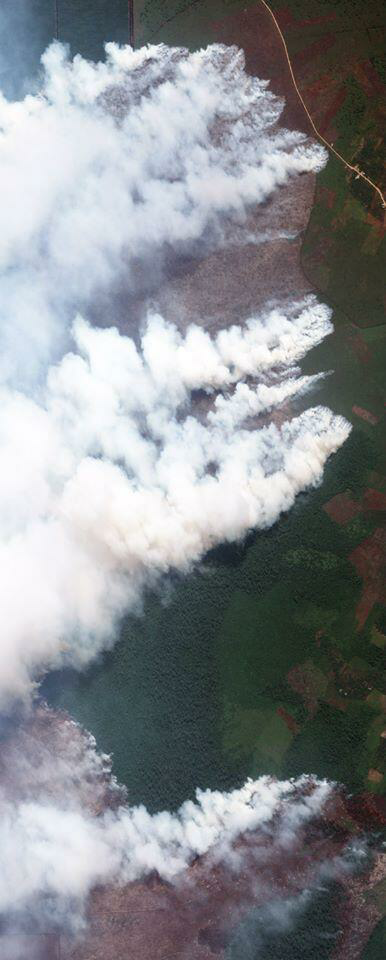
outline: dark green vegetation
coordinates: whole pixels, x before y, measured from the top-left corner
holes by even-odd
[[[316,960],[328,960],[331,954],[331,950],[339,936],[339,924],[337,916],[337,908],[342,894],[337,884],[332,884],[328,888],[312,894],[306,893],[287,901],[273,902],[268,909],[251,911],[247,919],[236,932],[226,953],[226,960],[274,960]]]
[[[127,621],[120,644],[95,667],[81,677],[73,674],[48,681],[46,694],[68,709],[96,734],[100,748],[114,751],[116,774],[129,785],[131,800],[142,800],[152,806],[179,804],[197,786],[225,786],[246,775],[270,772],[283,776],[309,771],[345,782],[350,789],[383,792],[385,711],[384,660],[385,629],[380,578],[380,537],[384,463],[382,440],[384,400],[385,327],[380,325],[375,299],[380,293],[382,276],[374,266],[371,283],[372,293],[364,309],[353,291],[354,316],[335,310],[336,334],[306,359],[306,370],[334,369],[314,399],[349,417],[354,428],[348,442],[327,467],[322,488],[299,498],[293,510],[269,531],[251,536],[244,546],[224,547],[206,560],[204,570],[172,585],[168,603],[153,597],[146,601],[144,618]],[[358,249],[358,230],[363,230],[369,252],[357,273],[378,261],[379,209],[368,219],[368,203],[353,195],[344,170],[332,160],[318,180],[317,199],[304,245],[307,270],[315,234],[322,236],[324,229],[339,252],[332,257],[333,280],[326,251],[311,261],[324,297],[333,293],[331,282],[338,284],[336,300],[347,300],[352,266],[345,242]],[[245,7],[240,2],[214,0],[181,13],[157,33],[156,39],[195,45],[216,39],[216,23]],[[347,73],[345,101],[329,121],[340,130],[342,150],[367,139],[368,124],[377,122],[374,104],[352,73]],[[306,17],[345,16],[345,31],[336,31],[336,44],[307,59],[321,87],[325,69],[331,77],[342,71],[339,43],[350,47],[349,17],[357,31],[364,20],[359,4],[308,3]],[[150,27],[177,13],[177,3],[136,3],[137,38],[149,39]],[[286,5],[294,23],[303,16],[303,24],[285,31],[294,55],[318,35],[324,24],[304,24],[304,3],[292,1]],[[343,240],[340,218],[332,223],[328,185],[346,211]],[[360,56],[378,52],[378,40],[371,28],[366,44]],[[310,85],[308,94],[320,111],[323,98]],[[340,501],[329,514],[324,508],[337,494],[343,495],[343,509]],[[378,8],[373,4],[366,8],[375,23]]]
[[[350,176],[337,160],[331,159],[317,181],[315,201],[302,252],[303,270],[334,308],[335,334],[305,361],[306,370],[334,369],[315,398],[347,416],[354,425],[349,440],[328,466],[321,488],[299,498],[293,510],[269,531],[251,536],[244,545],[222,548],[206,559],[202,569],[169,586],[169,598],[148,597],[143,618],[127,620],[117,647],[83,676],[72,673],[48,679],[43,691],[54,703],[65,706],[96,735],[99,748],[114,752],[116,775],[128,784],[131,802],[143,801],[153,809],[176,806],[199,785],[224,788],[249,775],[271,772],[283,777],[308,771],[344,782],[351,791],[384,792],[386,715],[385,664],[386,625],[381,578],[384,478],[384,376],[386,339],[382,304],[385,243],[381,207],[366,185]],[[377,183],[381,181],[382,82],[385,78],[381,26],[382,4],[371,0],[273,0],[304,96],[321,130],[349,160],[359,164]],[[220,25],[230,17],[259,6],[258,0],[135,0],[137,43],[154,40],[196,47],[222,37]],[[335,918],[323,896],[302,913],[292,935],[278,934],[258,957],[304,960],[310,956],[328,956],[335,937]],[[253,916],[231,945],[229,960],[252,957],[262,918]],[[383,960],[385,953],[385,920],[374,929],[362,960]],[[309,942],[309,930],[321,928],[327,939]],[[379,890],[379,910],[385,907],[385,891]]]
[[[357,165],[385,191],[383,136],[385,125],[385,102],[384,5],[378,0],[272,0],[271,5],[282,27],[303,95],[320,130],[350,162]],[[371,326],[384,322],[383,277],[386,247],[383,225],[384,211],[369,187],[348,171],[333,157],[319,178],[314,205],[302,253],[303,266],[308,277],[334,305],[341,307],[359,326]],[[240,13],[262,9],[259,0],[136,0],[136,42],[158,41],[183,44],[192,48],[219,38],[219,24]]]
[[[383,695],[386,691],[382,674],[383,650],[373,642],[373,629],[377,629],[381,608],[375,604],[363,628],[358,631],[355,613],[363,586],[349,557],[355,532],[333,522],[322,508],[330,495],[347,488],[347,475],[351,476],[351,484],[359,494],[364,484],[372,446],[358,433],[351,436],[346,446],[329,466],[321,489],[302,499],[288,516],[267,533],[257,535],[247,551],[240,568],[242,588],[236,589],[225,611],[221,634],[221,655],[224,702],[224,743],[226,751],[237,757],[245,757],[253,773],[271,772],[282,776],[311,772],[345,782],[350,788],[359,790],[369,786],[368,770],[382,768]],[[380,521],[369,511],[366,518],[370,530]],[[380,780],[371,784],[371,789],[380,790],[382,785]]]
[[[306,101],[312,106],[321,130],[343,156],[362,170],[385,191],[384,158],[385,99],[384,14],[383,5],[377,2],[365,3],[349,0],[307,4],[309,18],[314,7],[335,19],[316,25],[294,25],[288,37]],[[362,326],[371,326],[384,322],[384,292],[382,282],[386,252],[384,229],[384,211],[378,199],[367,184],[348,172],[335,158],[331,158],[327,167],[320,175],[310,222],[302,253],[303,266],[307,275],[334,303],[344,309],[352,321]],[[314,43],[314,57],[307,56],[307,47]],[[300,8],[296,2],[289,7]]]
[[[251,536],[244,545],[222,547],[207,558],[201,570],[169,585],[169,599],[148,597],[143,618],[127,620],[120,643],[96,666],[83,675],[72,673],[47,680],[44,693],[60,705],[65,706],[94,733],[101,748],[114,751],[116,774],[129,785],[131,799],[155,807],[180,803],[197,785],[225,787],[248,775],[271,772],[283,776],[312,772],[344,782],[353,790],[382,791],[385,688],[383,671],[385,626],[382,607],[376,598],[365,622],[359,630],[356,614],[365,586],[349,556],[379,529],[381,516],[376,498],[366,498],[366,491],[381,489],[380,425],[370,425],[351,415],[358,423],[346,444],[328,464],[321,488],[300,497],[292,510],[270,530]],[[315,402],[329,399],[333,408],[349,414],[353,400],[370,401],[366,386],[377,395],[375,384],[361,378],[355,351],[346,348],[342,371],[327,379]],[[341,332],[307,358],[309,370],[330,366],[342,351]],[[340,493],[359,512],[344,523],[338,523],[323,509]],[[375,771],[375,779],[368,779],[369,771]]]
[[[384,739],[380,735],[385,728],[384,635],[381,576],[382,542],[380,533],[386,500],[365,490],[384,491],[384,378],[386,340],[382,299],[385,246],[382,207],[367,185],[354,179],[334,157],[318,178],[315,201],[302,251],[303,269],[333,306],[336,332],[304,365],[309,369],[335,369],[335,374],[326,381],[320,399],[349,418],[355,427],[347,444],[328,467],[322,489],[300,499],[291,514],[270,531],[252,538],[246,548],[223,551],[232,565],[233,590],[216,633],[221,695],[223,702],[222,734],[224,754],[244,763],[248,772],[290,774],[309,770],[344,781],[355,790],[384,791]],[[275,0],[271,5],[281,23],[303,94],[320,129],[347,158],[380,184],[382,179],[382,81],[384,73],[381,3],[358,0]],[[136,5],[137,41],[152,39],[185,44],[191,48],[217,38],[226,19],[261,7],[259,1],[219,0],[190,3],[185,0],[140,0]],[[347,517],[338,503],[330,514],[323,508],[337,493],[356,505]]]
[[[383,960],[386,953],[386,915],[378,924],[370,937],[368,942],[362,955],[362,960]]]
[[[128,37],[128,5],[127,0],[76,0],[59,0],[58,5],[59,15],[58,29],[59,39],[63,42],[69,44],[73,53],[78,52],[89,58],[98,59],[104,58],[104,43],[112,40],[121,43],[127,43]]]

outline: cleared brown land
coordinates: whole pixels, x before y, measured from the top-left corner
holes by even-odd
[[[358,630],[362,628],[371,610],[376,602],[384,603],[386,598],[386,586],[384,574],[384,564],[386,552],[386,530],[379,528],[352,553],[350,559],[363,581],[363,591],[356,612]]]
[[[251,906],[263,906],[276,898],[284,899],[319,884],[320,871],[343,853],[350,840],[361,835],[362,827],[379,827],[386,819],[381,799],[364,796],[353,799],[336,789],[331,795],[322,814],[296,831],[296,841],[288,841],[285,849],[268,833],[257,830],[244,835],[234,846],[235,860],[217,861],[209,855],[197,860],[181,876],[176,884],[168,884],[155,876],[120,887],[99,887],[92,892],[87,907],[87,926],[77,939],[64,932],[25,930],[18,936],[6,931],[0,941],[0,960],[74,960],[208,960],[214,957],[224,960],[227,946],[235,928]],[[76,756],[79,764],[88,746],[88,737],[65,715],[40,706],[25,720],[13,726],[0,745],[0,774],[2,791],[8,799],[38,799],[42,796],[58,802],[66,789],[66,772]],[[379,913],[372,901],[364,905],[364,897],[386,874],[386,857],[376,854],[371,871],[357,879],[339,867],[336,875],[349,899],[350,910],[343,910],[341,942],[336,958],[357,958]],[[122,798],[110,784],[109,775],[100,771],[74,785],[85,809],[95,818],[105,809],[114,807]],[[53,757],[60,775],[54,780],[49,766]]]

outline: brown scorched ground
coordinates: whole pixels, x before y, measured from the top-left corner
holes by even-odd
[[[100,887],[92,892],[86,910],[87,924],[84,932],[76,939],[68,933],[24,928],[19,935],[6,928],[3,937],[0,930],[0,960],[92,960],[223,960],[232,932],[251,906],[262,906],[276,898],[293,896],[317,883],[321,866],[335,862],[352,840],[360,838],[364,829],[378,829],[386,820],[379,798],[357,797],[353,800],[337,789],[331,796],[321,817],[302,829],[285,852],[262,832],[251,832],[236,843],[238,865],[234,870],[229,862],[217,863],[208,856],[197,860],[182,874],[178,883],[168,884],[155,876],[120,887]],[[3,795],[15,799],[44,797],[54,802],[60,800],[63,784],[60,775],[56,783],[50,776],[50,760],[81,764],[82,756],[88,753],[89,738],[64,714],[39,705],[28,718],[14,726],[0,744],[0,772]],[[371,870],[357,877],[338,867],[336,877],[343,884],[345,905],[340,920],[343,931],[333,960],[357,960],[378,916],[377,907],[368,894],[386,875],[386,856],[378,851],[373,858]],[[108,774],[101,771],[75,785],[84,809],[97,818],[107,808],[114,809],[125,797],[111,782]]]

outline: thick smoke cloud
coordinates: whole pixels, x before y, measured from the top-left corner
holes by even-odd
[[[130,327],[130,292],[135,289],[138,264],[147,265],[167,248],[178,250],[198,241],[222,244],[224,217],[242,216],[296,173],[320,168],[325,154],[301,135],[278,127],[282,104],[267,89],[267,83],[245,75],[242,52],[218,46],[193,54],[160,46],[137,51],[107,45],[107,63],[92,65],[77,57],[69,63],[61,45],[54,45],[44,54],[45,79],[42,92],[19,103],[0,102],[0,192],[5,225],[0,233],[2,384],[0,507],[0,610],[5,629],[0,657],[0,707],[16,697],[28,698],[32,682],[42,670],[67,662],[81,667],[113,640],[119,616],[138,606],[144,586],[171,569],[185,571],[213,545],[243,537],[251,528],[269,526],[292,504],[297,493],[321,481],[324,463],[346,438],[349,426],[324,408],[311,409],[280,427],[272,424],[253,431],[242,425],[315,386],[317,377],[302,377],[295,364],[332,330],[328,309],[311,297],[302,302],[268,307],[241,327],[224,328],[213,338],[193,325],[182,334],[153,310],[149,314],[139,343],[114,328],[93,328],[87,318],[100,294],[121,279],[128,299],[126,326]],[[194,395],[204,390],[212,403],[207,418],[195,411]]]
[[[241,326],[221,330],[211,337],[198,325],[182,332],[150,308],[141,331],[134,329],[129,296],[136,293],[146,273],[161,271],[168,257],[226,242],[225,219],[236,218],[238,229],[249,209],[265,200],[292,176],[321,168],[325,153],[301,135],[278,127],[282,105],[262,81],[246,76],[241,52],[218,46],[193,54],[160,46],[134,52],[109,45],[105,64],[91,65],[78,57],[70,64],[61,46],[53,45],[44,56],[45,77],[41,93],[16,104],[0,98],[0,198],[3,220],[0,236],[1,351],[0,494],[0,610],[3,632],[0,656],[0,707],[6,709],[15,697],[28,700],[42,671],[68,662],[81,668],[114,639],[118,620],[127,609],[139,609],[144,588],[171,570],[187,571],[213,545],[242,538],[250,529],[267,527],[292,505],[297,494],[321,481],[326,460],[347,438],[349,424],[321,406],[269,422],[268,414],[317,386],[318,377],[303,377],[296,364],[332,330],[329,311],[313,297],[287,304],[272,303]],[[80,785],[89,775],[80,762],[41,768],[42,783],[16,797],[1,793],[0,911],[27,906],[37,897],[82,900],[97,882],[126,882],[154,871],[172,880],[198,855],[214,852],[221,857],[241,833],[274,824],[281,843],[290,842],[299,825],[321,809],[329,787],[316,782],[278,783],[265,778],[227,794],[204,791],[174,815],[124,807],[92,817],[74,788],[74,767]],[[114,326],[114,298],[118,285],[127,293],[126,336]],[[101,301],[110,305],[104,328],[91,325]],[[50,796],[54,780],[63,784],[62,798]]]
[[[2,391],[0,517],[2,537],[1,554],[0,610],[6,627],[1,652],[1,697],[28,695],[31,678],[41,669],[69,662],[82,667],[113,637],[118,616],[137,605],[144,586],[171,569],[185,571],[216,543],[240,539],[250,528],[270,526],[292,504],[297,493],[321,480],[325,460],[347,437],[348,425],[324,408],[312,408],[279,427],[272,423],[257,430],[242,429],[244,419],[266,411],[313,386],[315,378],[298,376],[292,363],[331,330],[327,310],[311,299],[294,307],[290,318],[276,309],[240,328],[223,329],[214,340],[200,328],[190,326],[184,338],[159,316],[150,317],[139,348],[115,329],[97,330],[78,317],[73,330],[77,352],[67,354],[58,365],[50,368],[38,402],[8,388]],[[212,408],[203,423],[192,413],[192,394],[199,389],[215,392]],[[252,387],[243,382],[245,376],[259,378]]]
[[[336,785],[308,776],[280,782],[266,775],[229,791],[197,790],[195,800],[188,800],[174,813],[163,811],[152,815],[142,806],[129,806],[126,790],[118,785],[111,771],[111,757],[97,752],[94,739],[68,718],[40,705],[2,745],[0,756],[0,915],[2,919],[0,954],[14,941],[20,958],[26,956],[23,934],[63,930],[73,945],[72,935],[83,935],[90,905],[88,896],[96,887],[103,888],[102,927],[119,885],[129,913],[138,892],[131,886],[152,875],[154,883],[147,887],[151,902],[173,912],[187,900],[200,921],[201,900],[214,897],[213,906],[216,911],[216,891],[227,895],[223,905],[235,924],[248,906],[256,905],[266,935],[289,928],[304,904],[333,879],[342,880],[365,859],[367,846],[359,839],[342,836],[342,816],[347,814]],[[37,957],[46,953],[36,940]],[[143,910],[149,909],[149,899],[146,894]],[[235,881],[234,901],[230,890]]]
[[[14,104],[0,98],[0,198],[3,226],[0,235],[1,303],[1,369],[4,375],[23,385],[41,375],[54,350],[58,356],[77,309],[86,304],[91,312],[100,293],[121,280],[127,290],[137,288],[140,263],[156,269],[156,261],[167,249],[182,250],[190,244],[220,236],[223,215],[242,215],[248,205],[259,203],[295,174],[321,168],[325,157],[323,150],[296,132],[286,131],[277,126],[283,104],[266,89],[267,83],[245,75],[243,54],[234,48],[215,46],[194,54],[158,46],[136,51],[107,45],[107,62],[93,65],[77,57],[69,63],[64,48],[55,43],[44,56],[45,77],[41,94]]]
[[[266,830],[274,817],[280,817],[280,826],[275,822],[275,843],[283,843],[283,850],[296,839],[298,829],[307,821],[320,814],[330,789],[327,784],[303,780],[293,781],[272,781],[264,777],[256,781],[247,781],[243,787],[227,793],[198,789],[196,801],[186,801],[175,815],[166,811],[151,815],[145,807],[125,808],[98,818],[89,817],[80,809],[64,809],[45,804],[29,802],[2,807],[0,830],[1,851],[0,908],[3,912],[24,908],[36,898],[43,896],[83,901],[92,888],[101,883],[127,883],[155,872],[169,882],[183,872],[195,857],[204,855],[211,851],[220,859],[231,855],[232,843],[241,835],[264,826]],[[297,793],[311,782],[312,794],[295,797]]]
[[[109,758],[97,754],[93,743],[64,721],[54,753],[46,747],[32,744],[29,754],[8,750],[7,764],[16,764],[9,782],[0,787],[0,840],[1,860],[0,883],[0,913],[7,914],[28,910],[44,923],[49,917],[66,918],[71,901],[74,922],[79,922],[88,892],[99,883],[129,883],[155,872],[170,883],[176,881],[197,856],[210,855],[214,862],[225,861],[236,870],[241,854],[233,847],[240,835],[256,835],[255,842],[262,844],[261,856],[266,857],[271,841],[283,848],[283,855],[298,839],[305,824],[321,815],[333,789],[328,783],[308,777],[279,782],[267,777],[248,781],[241,787],[228,792],[197,790],[195,801],[186,801],[176,813],[162,812],[151,815],[144,806],[132,807],[119,802],[119,792],[114,780],[110,781]],[[107,783],[118,802],[107,808],[102,799]]]

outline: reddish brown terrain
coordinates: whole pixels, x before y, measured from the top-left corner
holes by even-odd
[[[299,844],[283,857],[281,851],[265,847],[263,837],[251,836],[238,843],[239,867],[236,871],[206,859],[196,861],[186,872],[178,885],[169,885],[155,877],[119,888],[94,889],[87,906],[87,927],[77,942],[65,933],[0,934],[0,960],[110,960],[222,960],[233,929],[251,906],[266,903],[274,896],[288,896],[304,889],[316,879],[319,866],[341,855],[351,839],[386,824],[380,798],[367,795],[351,800],[337,790],[323,818],[303,832]],[[262,242],[233,242],[229,229],[222,249],[203,258],[169,263],[168,277],[156,293],[156,306],[179,325],[205,320],[209,330],[243,320],[272,296],[297,298],[312,289],[300,266],[301,245],[313,202],[315,177],[310,174],[299,178],[250,215],[242,230],[260,237]],[[66,783],[47,780],[44,771],[52,756],[70,751],[74,769],[83,751],[83,733],[64,716],[41,708],[4,738],[0,746],[0,784],[7,797],[38,796],[43,783],[52,799],[59,799]],[[213,25],[218,40],[244,47],[248,71],[271,78],[271,90],[286,98],[281,123],[309,133],[308,122],[291,83],[280,42],[264,9],[254,6]],[[341,935],[333,960],[358,960],[380,913],[370,892],[386,877],[386,858],[376,853],[370,870],[358,877],[341,870],[337,877],[343,885],[346,903],[340,917]],[[297,74],[306,81],[306,94],[323,133],[335,137],[335,118],[345,99],[345,92],[328,69],[320,79],[312,78],[312,64],[321,53],[327,53],[334,43],[334,14],[329,14],[317,23],[325,32],[295,57]],[[363,581],[363,593],[357,612],[358,629],[364,623],[374,603],[382,598],[381,566],[384,547],[383,534],[377,531],[351,553],[350,559]],[[333,521],[342,526],[364,512],[384,509],[385,496],[369,488],[360,501],[349,493],[335,495],[323,508]],[[122,794],[111,786],[109,774],[101,771],[81,783],[83,805],[95,816],[122,801]],[[294,669],[290,680],[312,714],[319,694],[316,672]],[[365,60],[354,68],[359,84],[373,95],[379,81]],[[306,265],[323,264],[330,241],[328,232],[318,237]],[[334,189],[319,187],[319,205],[333,214],[336,201]],[[35,756],[36,779],[25,783],[22,757]],[[360,405],[352,406],[357,418],[375,426],[378,417]],[[279,16],[280,25],[290,34],[294,26],[292,13],[283,8]],[[365,363],[367,346],[356,333],[355,349]],[[283,720],[295,735],[297,731],[295,720],[280,707]],[[294,239],[271,238],[280,232],[294,234]],[[380,223],[373,217],[374,235]],[[346,60],[345,72],[353,68]],[[271,239],[262,240],[269,231]]]
[[[363,626],[375,603],[384,603],[386,596],[386,585],[384,571],[386,540],[386,532],[383,528],[379,528],[351,554],[350,558],[360,576],[363,580],[363,589],[361,598],[356,611],[358,630]]]
[[[190,259],[178,264],[170,263],[168,278],[156,292],[155,303],[168,319],[183,327],[190,322],[205,323],[205,328],[212,332],[231,323],[240,323],[260,309],[273,298],[277,301],[300,298],[313,289],[300,269],[300,251],[303,233],[307,225],[313,198],[315,179],[314,174],[305,174],[275,193],[273,197],[250,214],[246,222],[236,230],[235,226],[227,227],[223,249],[209,254],[203,259]],[[248,242],[248,234],[258,241]]]
[[[289,183],[256,209],[240,227],[233,225],[226,227],[224,249],[207,255],[203,260],[191,260],[180,263],[177,269],[171,264],[168,280],[157,290],[156,303],[169,319],[183,326],[189,322],[204,322],[209,331],[233,322],[241,322],[273,297],[276,300],[301,297],[313,289],[300,267],[300,253],[303,236],[310,215],[315,187],[315,174],[305,174]],[[264,10],[254,7],[213,25],[217,40],[230,44],[237,43],[245,52],[247,71],[260,77],[269,77],[271,90],[286,101],[279,125],[311,134],[310,126],[294,91],[279,39]],[[248,234],[253,235],[258,242],[245,242]]]
[[[337,801],[324,821],[303,837],[297,849],[283,855],[283,850],[264,852],[263,867],[256,856],[256,836],[238,847],[243,860],[242,867],[235,873],[225,867],[214,867],[204,861],[193,865],[177,887],[170,887],[156,879],[114,891],[106,890],[95,891],[91,899],[88,916],[90,927],[85,941],[73,946],[63,937],[61,941],[61,956],[67,960],[121,960],[138,960],[139,956],[157,960],[176,960],[180,958],[199,960],[223,959],[234,929],[252,906],[262,906],[275,898],[294,896],[315,883],[321,864],[330,862],[342,852],[348,835],[340,826],[346,811]],[[338,960],[348,957],[357,959],[379,914],[371,902],[366,908],[363,895],[385,876],[386,864],[379,860],[364,884],[363,878],[354,880],[341,874],[348,903],[342,915],[343,927],[341,941],[335,955]],[[262,850],[260,845],[257,850],[261,858]],[[350,955],[345,951],[350,943]]]
[[[342,931],[335,955],[336,960],[358,960],[361,949],[379,915],[370,891],[386,876],[386,855],[374,853],[369,869],[355,876],[344,865],[348,844],[360,841],[364,829],[377,829],[386,823],[386,812],[379,798],[348,798],[338,788],[330,795],[322,814],[296,830],[296,839],[274,840],[275,832],[255,831],[244,835],[234,846],[234,859],[218,860],[209,855],[196,861],[171,885],[155,876],[119,887],[101,887],[92,892],[86,910],[87,925],[78,937],[63,932],[28,930],[28,919],[24,919],[23,933],[6,930],[0,938],[0,960],[77,960],[166,960],[223,958],[234,929],[250,908],[294,896],[319,884],[321,872],[328,866],[343,887],[346,903],[339,919]],[[26,720],[16,725],[3,739],[0,752],[1,787],[4,798],[39,800],[39,795],[59,804],[65,795],[68,771],[78,768],[84,772],[78,780],[67,784],[81,799],[83,808],[95,817],[122,802],[123,796],[111,781],[108,767],[84,761],[90,754],[90,740],[66,715],[38,706]],[[54,759],[57,776],[53,779],[51,763]]]
[[[245,51],[247,71],[264,78],[269,78],[272,91],[286,100],[282,117],[282,125],[300,130],[312,136],[312,129],[297,96],[291,81],[280,38],[266,9],[260,4],[247,4],[245,9],[225,18],[221,21],[213,21],[213,28],[219,41],[228,44],[236,43]],[[276,16],[283,30],[285,25],[284,21],[292,16],[284,9]]]

